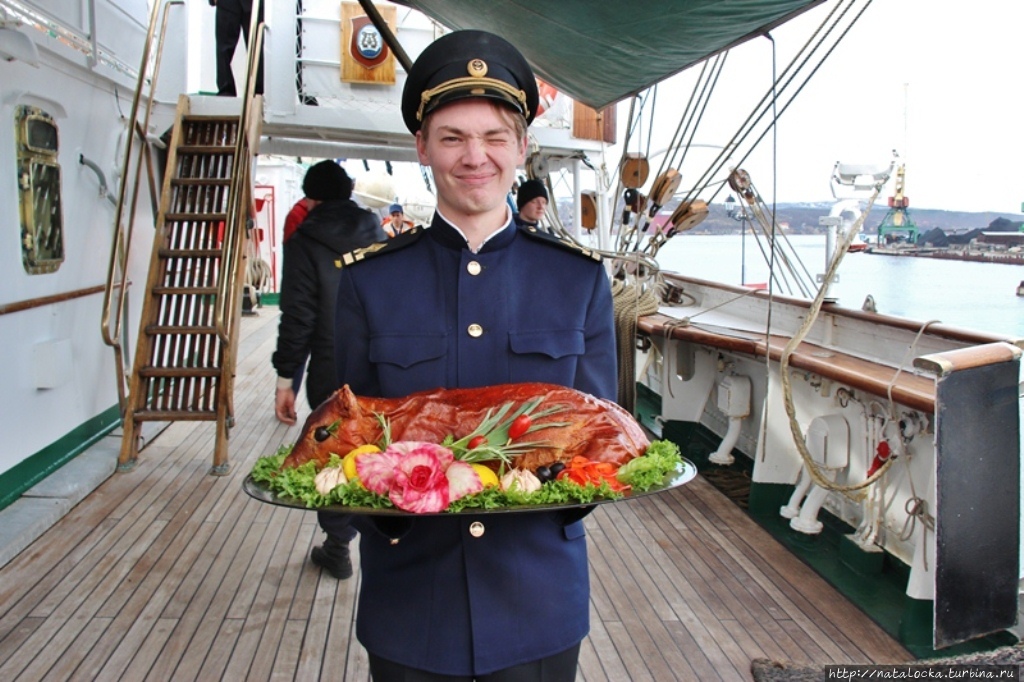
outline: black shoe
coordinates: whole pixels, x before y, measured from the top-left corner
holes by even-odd
[[[353,574],[353,568],[350,557],[348,544],[338,542],[328,536],[323,545],[312,548],[310,556],[312,562],[328,572],[337,580],[344,580],[350,578]]]

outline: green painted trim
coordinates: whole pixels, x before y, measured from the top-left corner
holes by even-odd
[[[83,423],[55,441],[0,475],[0,509],[6,508],[18,499],[26,491],[86,450],[121,424],[120,410],[116,404],[105,411]]]
[[[276,306],[279,305],[280,299],[280,293],[262,293],[260,299],[260,303],[267,305],[272,305]]]
[[[789,528],[789,521],[779,515],[779,509],[787,504],[793,492],[793,485],[752,483],[746,512],[787,549],[807,564],[919,659],[964,655],[1014,644],[1017,639],[1009,632],[999,633],[940,650],[932,649],[933,601],[910,599],[905,592],[910,572],[910,567],[886,552],[865,552],[848,538],[856,530],[822,508],[818,518],[825,527],[819,535],[807,535]],[[661,436],[678,444],[683,454],[703,472],[723,468],[709,463],[707,457],[716,450],[722,439],[702,425],[688,422],[669,421],[660,426]],[[638,418],[643,422],[646,414],[656,405],[660,410],[660,399],[648,389],[638,394]],[[754,460],[735,449],[736,462],[727,468],[752,474]]]

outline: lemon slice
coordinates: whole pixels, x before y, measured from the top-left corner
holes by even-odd
[[[347,480],[359,482],[356,466],[356,460],[360,455],[377,452],[381,452],[380,448],[372,444],[367,444],[358,447],[350,451],[343,459],[342,467]]]
[[[471,466],[478,475],[485,489],[499,485],[499,480],[497,475],[491,468],[479,463],[472,463]]]

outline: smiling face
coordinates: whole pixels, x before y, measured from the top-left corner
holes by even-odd
[[[431,113],[416,138],[420,163],[431,167],[437,190],[437,206],[439,211],[467,232],[479,232],[483,238],[502,225],[507,218],[506,197],[515,179],[516,166],[524,162],[526,149],[525,125],[521,131],[513,113],[500,105],[484,99],[467,99],[451,103]]]

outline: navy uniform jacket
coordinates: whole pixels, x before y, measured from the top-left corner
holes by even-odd
[[[539,381],[568,386],[614,401],[618,380],[610,284],[601,263],[549,236],[533,234],[511,223],[474,254],[458,232],[436,215],[430,228],[394,238],[379,252],[343,268],[338,295],[336,341],[338,378],[360,395],[394,397],[438,387],[477,387],[502,383]],[[484,674],[561,652],[581,641],[588,631],[588,571],[582,511],[410,517],[360,517],[362,578],[357,624],[357,638],[371,653],[408,666],[448,675]],[[470,533],[472,522],[483,523],[483,535]]]

